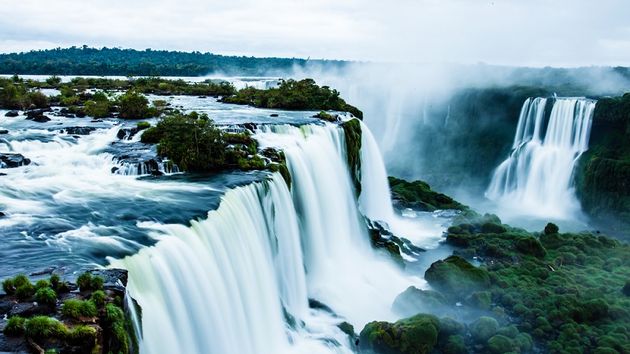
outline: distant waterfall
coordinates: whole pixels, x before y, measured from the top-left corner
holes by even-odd
[[[547,98],[528,98],[522,106],[511,155],[497,167],[486,193],[488,198],[525,213],[555,218],[565,218],[580,210],[579,203],[574,195],[573,180],[574,168],[581,154],[587,150],[594,109],[597,102],[583,98],[555,98],[548,120],[546,114]]]
[[[269,179],[226,192],[218,209],[210,212],[206,220],[192,221],[192,226],[171,225],[159,226],[166,235],[156,246],[144,249],[135,255],[112,263],[129,269],[128,291],[143,307],[141,324],[135,323],[143,335],[141,353],[236,353],[240,354],[289,353],[350,353],[348,338],[335,326],[345,319],[359,328],[372,319],[392,320],[391,304],[395,296],[412,284],[420,287],[421,279],[407,277],[388,260],[377,254],[370,247],[365,224],[358,210],[346,164],[345,139],[342,129],[332,125],[295,127],[284,125],[272,127],[263,126],[256,136],[262,145],[280,146],[285,153],[292,180],[291,191],[277,172]],[[308,298],[313,298],[328,306],[340,317],[334,318],[324,312],[309,308]]]

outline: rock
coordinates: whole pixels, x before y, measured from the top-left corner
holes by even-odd
[[[471,324],[470,329],[472,335],[475,340],[481,343],[484,343],[490,338],[496,334],[499,328],[498,322],[493,318],[485,316],[484,315]]]
[[[423,314],[420,314],[415,316],[392,323],[384,322],[371,322],[366,325],[360,334],[359,344],[361,352],[373,353],[404,354],[429,354],[437,343],[439,327],[439,321],[435,316]]]
[[[275,113],[273,113],[269,115],[271,116],[269,117],[278,117],[279,115]]]
[[[559,232],[559,228],[556,224],[552,223],[548,223],[545,227],[544,229],[544,233],[547,235],[552,234],[556,234]]]
[[[31,121],[42,123],[52,120],[43,113],[48,112],[51,110],[49,109],[33,109],[35,110],[30,110],[26,112],[26,119],[29,120],[33,120]]]
[[[94,276],[98,276],[104,278],[104,288],[115,291],[120,292],[124,295],[125,289],[128,279],[128,271],[123,269],[98,269],[88,271]]]
[[[0,212],[0,218],[4,217],[7,215],[3,212]]]
[[[472,292],[484,290],[490,286],[490,277],[485,269],[475,267],[464,259],[458,256],[451,256],[443,260],[433,263],[425,273],[425,278],[429,284],[438,290],[444,292],[446,296],[463,299]]]
[[[87,114],[83,111],[79,111],[75,113],[75,116],[78,118],[82,118],[86,117]]]
[[[3,134],[8,134],[9,131],[4,129],[0,129],[0,135]]]
[[[25,165],[29,165],[32,161],[20,154],[14,153],[0,153],[0,168],[13,168]]]
[[[118,139],[123,140],[131,140],[140,130],[136,127],[134,128],[122,128],[118,131],[117,136]]]
[[[41,306],[36,303],[32,302],[27,302],[23,303],[15,303],[8,313],[8,317],[16,316],[27,317],[35,316],[40,315],[46,315],[50,313],[54,310],[47,306],[41,305]]]
[[[393,311],[399,315],[405,317],[414,315],[418,313],[425,312],[434,311],[441,307],[445,306],[447,302],[446,298],[438,292],[430,290],[421,290],[411,286],[396,297],[392,306]]]
[[[19,114],[19,112],[15,110],[14,110],[7,112],[5,115],[5,117],[17,117]]]
[[[0,301],[0,318],[1,316],[6,314],[12,309],[15,304],[15,302],[13,301]]]
[[[60,130],[62,131],[60,132],[64,132],[70,135],[89,135],[91,132],[96,130],[96,128],[92,127],[82,127],[76,126],[78,127],[68,127]]]

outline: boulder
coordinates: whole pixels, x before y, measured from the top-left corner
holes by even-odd
[[[80,127],[76,126],[78,127],[69,127],[62,129],[61,128],[61,132],[64,132],[70,135],[88,135],[93,131],[97,129],[93,127]]]
[[[120,292],[124,294],[128,279],[128,271],[123,269],[98,269],[88,271],[94,276],[98,276],[104,279],[104,288],[115,291]]]
[[[44,115],[44,113],[50,111],[50,109],[34,109],[26,112],[26,119],[41,123],[47,122],[51,120],[48,116]]]
[[[434,315],[421,314],[392,323],[384,322],[369,322],[360,333],[359,344],[362,353],[412,354],[426,354],[431,353],[438,340],[439,325],[439,321]]]
[[[0,153],[0,168],[13,168],[25,165],[29,165],[32,161],[20,154],[14,153]]]
[[[5,129],[0,129],[0,135],[4,134],[8,134],[9,131]]]
[[[7,314],[8,317],[16,316],[25,317],[30,317],[40,315],[45,315],[49,314],[54,310],[47,306],[43,305],[39,305],[34,302],[27,302],[23,303],[15,303],[12,307]]]
[[[447,299],[438,292],[430,290],[421,290],[411,286],[396,297],[393,303],[392,308],[394,312],[401,316],[411,316],[423,312],[428,312],[444,306],[447,304]]]
[[[471,324],[470,329],[472,335],[475,340],[481,343],[485,342],[497,333],[499,329],[499,325],[497,321],[493,318],[485,316],[484,315]]]
[[[5,117],[17,117],[19,114],[19,112],[15,110],[14,110],[7,112],[5,115]]]
[[[464,259],[458,256],[451,256],[443,260],[433,263],[425,273],[425,279],[431,286],[440,291],[444,292],[446,296],[462,299],[466,298],[466,296],[475,291],[480,291],[484,290],[490,286],[490,278],[488,273],[485,269],[475,267]]]

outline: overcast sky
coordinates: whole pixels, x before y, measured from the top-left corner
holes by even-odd
[[[389,0],[91,0],[0,0],[0,51],[7,52],[78,45],[208,51],[223,54],[415,62],[485,63],[529,66],[630,65],[630,0]]]

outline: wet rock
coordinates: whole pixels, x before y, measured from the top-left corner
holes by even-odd
[[[0,218],[4,217],[7,215],[3,212],[0,212]]]
[[[19,114],[19,112],[15,110],[14,110],[7,112],[5,115],[5,117],[17,117]]]
[[[271,114],[270,113],[270,117],[278,117],[279,115],[275,113]]]
[[[40,315],[46,315],[54,311],[48,306],[39,305],[34,302],[28,302],[24,303],[15,303],[12,307],[7,314],[9,318],[13,316],[28,317]]]
[[[410,286],[409,288],[397,296],[393,303],[392,308],[396,313],[403,317],[407,317],[424,312],[430,312],[442,308],[447,305],[447,300],[444,296],[437,292],[432,290],[423,290]]]
[[[87,116],[87,114],[83,111],[79,111],[75,113],[75,116],[78,118],[83,118]]]
[[[464,298],[472,292],[486,290],[490,285],[490,278],[488,272],[484,269],[475,267],[464,259],[458,256],[451,256],[443,260],[433,263],[425,273],[425,278],[428,283],[436,289],[444,292],[449,295],[459,298]]]
[[[89,135],[91,132],[96,130],[96,128],[92,127],[68,127],[60,130],[70,135]]]
[[[49,112],[50,111],[49,107],[48,109],[36,109],[30,110],[26,112],[26,119],[29,120],[42,123],[47,122],[51,120],[48,116],[44,115],[45,112]]]
[[[128,279],[128,274],[127,270],[121,269],[100,269],[88,271],[94,276],[98,276],[104,278],[104,288],[106,289],[115,291],[124,294]]]
[[[0,135],[3,134],[8,134],[9,131],[4,129],[0,129]]]
[[[139,132],[139,128],[122,128],[118,131],[117,136],[117,138],[121,140],[130,140]]]
[[[11,301],[0,301],[0,315],[4,315],[8,313],[13,307],[15,304],[15,302]]]
[[[20,154],[14,153],[0,153],[0,168],[13,168],[25,165],[29,165],[32,161]]]

